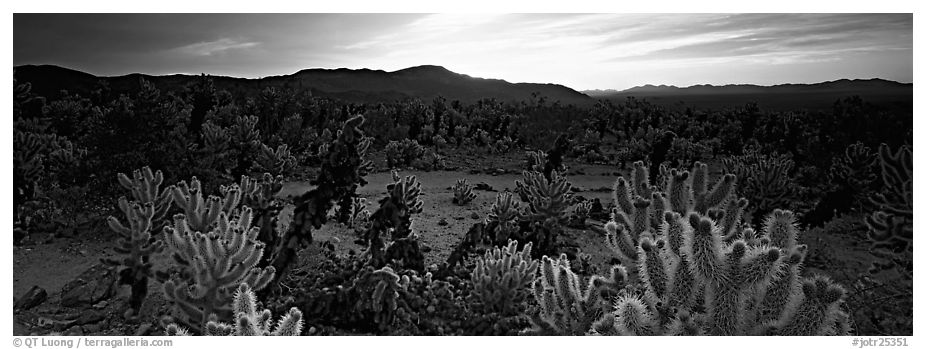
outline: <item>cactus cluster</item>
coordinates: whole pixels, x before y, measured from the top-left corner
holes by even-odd
[[[390,141],[385,148],[385,154],[387,162],[387,166],[390,168],[397,168],[411,166],[418,160],[425,155],[425,148],[418,144],[417,140],[408,139],[404,139],[401,141]]]
[[[394,170],[392,174],[394,182],[386,186],[388,195],[379,201],[380,206],[371,216],[371,224],[364,237],[368,244],[374,265],[382,267],[388,262],[386,244],[384,240],[384,235],[390,235],[395,245],[399,240],[411,239],[416,241],[410,243],[417,246],[417,237],[411,234],[411,215],[421,212],[423,203],[420,199],[421,192],[420,185],[415,176],[400,177]],[[403,246],[405,251],[413,251],[417,248],[402,243],[396,247]],[[402,255],[406,253],[398,253]]]
[[[255,290],[263,289],[271,280],[275,272],[273,267],[256,267],[264,252],[264,244],[256,240],[260,229],[252,225],[252,210],[246,207],[229,213],[220,209],[223,201],[217,197],[213,197],[205,204],[200,191],[190,190],[184,204],[178,203],[188,213],[176,215],[172,224],[164,229],[166,245],[181,270],[164,283],[165,297],[173,303],[180,321],[197,332],[201,332],[213,317],[219,321],[229,322],[233,315],[231,305],[234,290],[242,283],[246,283]],[[236,185],[225,193],[238,191]],[[199,210],[209,204],[210,210]]]
[[[869,239],[873,242],[872,251],[876,255],[888,258],[901,267],[901,271],[912,277],[913,221],[913,174],[912,149],[904,145],[894,152],[887,145],[882,144],[879,149],[879,157],[881,169],[881,178],[884,184],[884,190],[871,198],[872,203],[877,207],[876,211],[865,218],[869,229]]]
[[[477,260],[475,268],[471,274],[471,280],[473,284],[473,293],[478,301],[487,311],[505,314],[510,314],[515,304],[519,300],[524,288],[533,282],[539,263],[530,256],[532,243],[527,243],[520,252],[517,241],[511,240],[506,247],[488,250],[482,258]]]
[[[488,226],[494,227],[494,234],[493,243],[497,245],[502,244],[510,238],[516,236],[520,228],[518,223],[522,215],[519,202],[515,200],[511,192],[504,192],[496,195],[496,199],[490,207],[485,220]]]
[[[516,181],[516,191],[519,195],[522,201],[527,203],[527,213],[530,219],[542,221],[548,219],[552,219],[558,222],[564,217],[567,209],[571,204],[572,200],[572,196],[570,191],[572,184],[567,181],[565,177],[554,171],[549,179],[539,172],[529,171],[523,172],[523,180]]]
[[[303,316],[301,311],[294,307],[277,322],[273,321],[272,313],[268,309],[258,310],[255,292],[244,282],[238,288],[235,294],[233,303],[234,319],[233,324],[211,320],[206,325],[203,334],[210,336],[299,336],[303,327]],[[165,334],[169,336],[180,336],[189,335],[188,331],[175,323],[166,325]]]
[[[584,284],[581,277],[574,273],[565,254],[561,254],[557,260],[546,256],[542,258],[540,269],[542,274],[532,285],[533,296],[540,306],[528,316],[532,327],[524,330],[522,334],[537,335],[586,335],[610,305],[611,299],[625,287],[626,275],[623,266],[614,266],[607,277],[594,275]]]
[[[454,196],[452,202],[458,205],[466,205],[471,201],[476,198],[477,195],[473,192],[473,186],[467,183],[467,179],[459,179],[456,183],[452,188]]]
[[[278,222],[278,217],[283,208],[283,203],[275,197],[282,189],[283,176],[279,175],[275,176],[265,172],[258,180],[249,176],[242,176],[239,185],[241,194],[240,205],[252,208],[254,224],[260,228],[257,240],[267,246],[275,246],[279,239]],[[261,257],[260,267],[270,264],[270,252]]]
[[[261,142],[257,148],[257,153],[251,170],[261,173],[267,172],[279,175],[286,175],[291,174],[297,163],[296,157],[292,155],[288,145],[284,144],[279,145],[276,149],[270,147]]]
[[[589,217],[592,210],[593,203],[587,200],[577,203],[573,210],[573,216],[574,220],[572,224],[578,227],[585,227],[586,221]]]
[[[651,222],[649,212],[623,212],[630,202],[619,203],[613,220],[606,225],[609,244],[625,265],[632,265],[642,285],[642,292],[622,295],[611,313],[601,318],[594,330],[602,334],[665,335],[759,335],[768,334],[813,335],[844,334],[849,327],[847,314],[840,309],[845,291],[826,277],[803,278],[800,273],[806,247],[798,244],[798,231],[794,214],[789,211],[775,210],[767,216],[760,231],[744,227],[739,218],[748,201],[731,196],[737,177],[727,174],[708,191],[705,165],[696,164],[691,177],[685,172],[672,171],[668,195],[652,191],[651,196],[664,208],[660,222]],[[627,182],[619,180],[616,189],[628,187]],[[635,205],[634,209],[647,209],[649,205]],[[618,200],[626,200],[626,195],[616,195]],[[635,172],[635,181],[641,172]]]
[[[786,156],[775,153],[768,155],[761,153],[756,148],[747,148],[743,155],[730,157],[723,160],[723,167],[729,173],[735,174],[741,180],[737,189],[739,194],[750,198],[750,213],[755,221],[777,208],[790,208],[794,201],[796,193],[791,173],[795,162]]]
[[[322,158],[322,164],[319,174],[311,183],[317,187],[293,199],[295,205],[292,222],[287,230],[281,236],[279,242],[273,247],[271,264],[277,271],[274,284],[286,275],[296,259],[297,251],[306,244],[312,243],[312,229],[319,229],[327,220],[328,212],[336,202],[352,195],[358,186],[364,186],[367,182],[363,177],[372,170],[372,163],[363,157],[369,144],[369,140],[365,140],[359,127],[364,123],[364,116],[355,116],[344,123],[336,138]]]
[[[152,255],[162,252],[164,248],[163,242],[155,239],[151,234],[160,231],[165,223],[165,217],[172,204],[171,188],[160,189],[163,179],[162,171],[152,172],[148,166],[133,172],[132,179],[120,172],[117,180],[126,189],[130,191],[134,200],[130,202],[124,197],[120,197],[118,204],[120,209],[125,214],[128,227],[121,223],[117,218],[110,216],[107,221],[110,229],[120,235],[113,249],[120,257],[102,260],[105,264],[125,267],[120,272],[120,284],[131,285],[130,308],[137,313],[147,295],[148,283],[149,278],[154,276],[151,260]]]

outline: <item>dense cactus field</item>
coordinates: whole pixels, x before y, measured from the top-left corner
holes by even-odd
[[[829,111],[766,111],[756,104],[732,105],[722,110],[670,110],[637,98],[582,107],[552,103],[538,95],[529,102],[511,103],[488,99],[469,104],[439,98],[428,101],[412,99],[376,104],[356,104],[268,87],[251,96],[218,91],[206,76],[181,90],[161,91],[142,79],[133,93],[112,95],[104,84],[88,95],[38,96],[27,83],[14,83],[14,334],[119,335],[812,335],[912,335],[912,108],[872,104],[852,95],[835,101]]]

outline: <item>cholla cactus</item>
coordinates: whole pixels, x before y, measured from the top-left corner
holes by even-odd
[[[129,202],[122,196],[119,200],[119,207],[126,216],[128,227],[124,226],[120,221],[111,215],[108,219],[109,227],[119,235],[113,250],[121,256],[117,258],[101,260],[108,265],[125,267],[120,272],[120,284],[131,285],[131,295],[129,303],[132,310],[137,313],[147,295],[148,279],[154,275],[150,258],[152,254],[160,253],[164,248],[163,243],[154,239],[151,235],[152,221],[156,213],[155,205],[149,201],[143,204],[136,202]]]
[[[311,230],[320,228],[328,219],[327,214],[334,204],[353,193],[357,187],[367,183],[363,176],[367,174],[371,163],[362,157],[369,144],[363,137],[360,127],[364,121],[363,116],[356,116],[346,121],[322,159],[322,164],[319,174],[311,183],[317,187],[293,199],[295,206],[292,221],[288,229],[282,234],[280,243],[274,246],[280,248],[272,253],[272,264],[277,271],[275,282],[286,275],[293,264],[301,247],[313,240]]]
[[[400,142],[394,141],[390,141],[385,148],[385,153],[387,161],[387,166],[391,168],[396,168],[405,166],[409,166],[424,155],[425,150],[416,140],[404,139]]]
[[[368,266],[357,278],[354,285],[354,291],[361,296],[359,300],[354,306],[354,310],[359,313],[372,313],[373,321],[381,330],[390,327],[395,320],[401,302],[400,293],[406,290],[410,282],[409,277],[405,275],[400,277],[391,267],[384,267],[377,270]]]
[[[521,214],[519,203],[513,199],[513,195],[509,192],[504,192],[496,195],[496,199],[490,208],[486,218],[486,223],[490,226],[494,224],[495,228],[494,233],[494,241],[497,245],[503,243],[518,232],[520,228],[518,224]]]
[[[476,266],[471,275],[471,280],[473,284],[473,293],[487,311],[508,314],[512,311],[514,303],[518,302],[523,288],[534,281],[535,274],[538,267],[538,262],[530,257],[532,243],[527,243],[521,251],[517,251],[517,241],[510,240],[508,246],[500,249],[497,247],[486,252],[484,256],[476,261]]]
[[[244,207],[237,218],[232,219],[224,212],[219,212],[215,225],[204,231],[192,230],[187,218],[182,214],[175,216],[174,224],[165,228],[166,243],[174,258],[183,268],[182,272],[163,284],[166,298],[174,304],[181,321],[199,333],[213,316],[219,321],[230,321],[232,316],[231,299],[233,290],[243,283],[247,283],[253,289],[260,290],[269,283],[275,271],[273,267],[259,268],[255,267],[263,254],[264,244],[256,240],[259,230],[251,225],[252,212],[250,208]]]
[[[256,297],[249,285],[243,283],[238,288],[235,295],[233,304],[234,320],[233,324],[215,321],[209,321],[206,325],[204,334],[212,336],[296,336],[300,335],[303,325],[302,312],[293,306],[275,325],[270,310],[266,309],[260,311],[257,307]],[[165,334],[169,336],[176,336],[189,335],[188,331],[174,323],[167,325]]]
[[[267,172],[279,175],[287,175],[292,172],[296,165],[296,158],[291,153],[288,145],[284,144],[279,145],[276,149],[270,147],[260,142],[252,169],[260,173]]]
[[[581,278],[571,270],[567,257],[563,253],[557,261],[544,255],[541,264],[541,277],[533,282],[533,295],[540,305],[540,309],[530,314],[531,328],[525,330],[523,334],[542,335],[583,335],[589,333],[595,323],[606,310],[611,300],[624,286],[626,275],[624,268],[620,266],[614,266],[607,278],[596,275],[590,278],[587,285],[583,285]]]
[[[535,151],[528,151],[526,158],[526,171],[542,172],[544,168],[547,161],[547,154],[541,150]]]
[[[222,186],[220,190],[221,196],[210,196],[205,198],[200,181],[194,176],[189,183],[182,181],[176,185],[169,188],[175,204],[182,209],[186,224],[193,231],[206,232],[216,223],[222,213],[228,215],[239,206],[241,198],[241,190],[236,184],[229,187]]]
[[[401,179],[396,171],[392,172],[394,183],[387,185],[388,196],[379,201],[380,206],[371,216],[371,224],[365,235],[372,257],[374,266],[384,266],[387,262],[385,252],[386,245],[383,236],[389,233],[393,240],[408,238],[411,233],[411,215],[422,212],[423,203],[420,199],[421,190],[420,185],[415,176],[407,176]]]
[[[866,218],[866,223],[869,228],[869,239],[873,241],[872,252],[880,257],[889,258],[896,265],[901,267],[901,272],[912,277],[913,191],[913,177],[912,150],[905,145],[893,153],[887,145],[882,144],[879,149],[879,156],[881,167],[881,177],[883,181],[885,190],[873,196],[871,200],[879,209]]]
[[[253,211],[255,224],[261,228],[257,240],[261,242],[266,246],[275,246],[278,240],[280,235],[277,229],[278,223],[278,216],[283,208],[283,203],[275,198],[282,188],[283,177],[281,175],[273,176],[268,173],[264,173],[258,180],[249,176],[242,176],[239,186],[241,194],[240,205],[250,207]],[[271,253],[266,253],[262,257],[259,266],[267,266],[271,258]]]
[[[350,208],[350,212],[347,226],[353,228],[357,231],[365,231],[369,228],[371,215],[370,211],[367,208],[367,200],[364,198],[353,198]]]
[[[795,194],[790,173],[795,163],[785,156],[774,153],[770,155],[761,154],[754,148],[745,150],[743,155],[730,157],[723,160],[724,169],[740,178],[739,193],[750,198],[752,210],[756,219],[762,217],[776,208],[786,207],[792,203]]]
[[[745,199],[733,200],[733,194],[737,178],[733,175],[725,175],[708,188],[708,173],[707,164],[695,163],[692,175],[687,171],[672,170],[667,172],[668,183],[667,187],[668,193],[660,192],[659,188],[649,183],[649,171],[644,165],[642,161],[634,162],[630,182],[622,176],[615,182],[613,196],[615,207],[611,215],[612,220],[605,225],[608,245],[625,265],[631,266],[635,265],[637,256],[636,246],[643,237],[653,239],[666,223],[674,232],[679,230],[671,220],[667,220],[665,213],[670,212],[686,216],[690,211],[705,215],[710,212],[725,218],[721,227],[724,239],[729,242],[738,231],[742,210],[748,203]]]
[[[579,203],[575,206],[574,211],[575,222],[579,227],[584,227],[591,211],[592,207],[592,201],[584,201]]]
[[[602,317],[595,326],[597,332],[602,334],[673,335],[754,335],[776,333],[800,333],[795,328],[814,328],[803,333],[829,334],[844,333],[848,328],[848,316],[839,309],[843,296],[836,291],[827,293],[834,296],[818,302],[814,296],[804,297],[800,286],[803,281],[800,272],[806,246],[799,245],[799,233],[792,211],[775,210],[767,216],[760,231],[742,227],[741,212],[748,202],[744,199],[733,200],[731,193],[735,185],[735,175],[726,175],[709,191],[706,184],[706,166],[697,163],[693,177],[673,170],[669,180],[669,195],[652,192],[652,197],[666,197],[668,205],[658,225],[641,230],[635,235],[623,224],[645,224],[647,219],[620,213],[623,223],[612,221],[606,224],[608,243],[625,265],[632,266],[643,286],[641,294],[628,294],[618,302],[612,314]],[[801,315],[805,307],[816,307],[820,312],[816,318]],[[618,189],[630,191],[628,181],[619,181]],[[828,283],[823,289],[839,288]]]
[[[112,215],[108,219],[108,226],[119,235],[114,250],[121,257],[101,260],[107,265],[126,267],[120,272],[120,284],[131,285],[130,307],[137,313],[147,295],[148,278],[154,276],[150,259],[151,255],[163,251],[163,243],[154,239],[151,233],[160,231],[165,223],[164,218],[172,203],[170,189],[160,189],[163,179],[162,171],[152,172],[148,166],[133,172],[133,179],[120,172],[117,177],[120,184],[130,191],[135,201],[130,202],[124,197],[119,198],[119,207],[126,217],[128,228]]]
[[[455,184],[452,189],[454,194],[453,203],[459,205],[464,205],[468,203],[478,196],[473,192],[473,186],[468,184],[466,179],[460,179]]]
[[[165,217],[173,201],[170,188],[160,189],[163,182],[163,173],[159,170],[154,172],[147,166],[139,170],[134,170],[131,178],[120,172],[117,177],[119,182],[125,189],[129,190],[135,201],[141,204],[151,203],[154,208],[154,213],[152,217],[152,231],[160,231],[163,227]]]
[[[541,172],[525,171],[523,173],[524,181],[516,181],[516,191],[524,202],[528,203],[528,214],[532,220],[538,220],[555,219],[557,222],[563,218],[568,207],[571,203],[572,197],[570,191],[572,184],[564,177],[553,171],[551,180],[547,180]]]

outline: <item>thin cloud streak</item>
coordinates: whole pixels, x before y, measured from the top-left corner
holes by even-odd
[[[223,38],[214,41],[206,42],[200,42],[179,47],[172,50],[191,55],[198,56],[210,56],[214,54],[224,52],[230,50],[234,50],[250,48],[257,46],[259,42],[240,42],[230,38]]]

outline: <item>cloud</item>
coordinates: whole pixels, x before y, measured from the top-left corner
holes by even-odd
[[[236,50],[250,48],[257,46],[259,42],[251,42],[239,41],[229,38],[223,38],[218,40],[207,42],[200,42],[178,47],[171,50],[189,55],[198,56],[209,56],[231,50]]]

